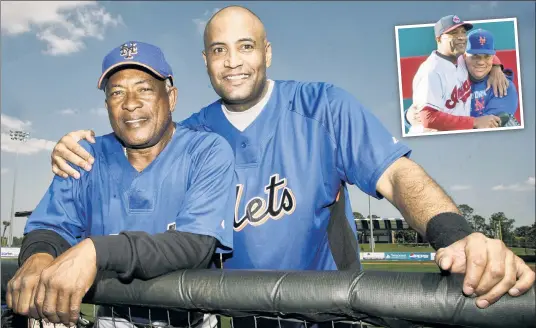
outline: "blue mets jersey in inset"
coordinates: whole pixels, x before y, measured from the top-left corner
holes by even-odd
[[[191,127],[216,132],[228,140],[235,153],[235,165],[238,179],[233,227],[235,231],[233,256],[224,263],[224,268],[247,269],[311,270],[335,270],[351,266],[349,262],[356,258],[358,263],[357,235],[346,184],[356,184],[362,191],[377,198],[376,185],[380,175],[397,159],[410,153],[410,149],[401,143],[388,132],[383,125],[350,94],[341,89],[327,83],[305,83],[293,81],[276,81],[268,103],[257,118],[242,133],[230,123],[222,110],[221,101],[216,101],[181,123]],[[335,201],[340,191],[339,202]]]
[[[220,242],[219,251],[228,252],[232,246],[232,206],[227,206],[236,199],[232,187],[235,183],[235,177],[232,152],[227,142],[215,134],[191,130],[176,124],[176,130],[171,140],[153,162],[140,173],[130,163],[125,155],[123,147],[113,133],[97,138],[95,144],[80,142],[96,160],[91,171],[79,170],[82,177],[78,180],[72,178],[64,179],[56,175],[48,190],[26,223],[25,234],[36,229],[52,229],[73,246],[88,236],[117,234],[123,231],[141,231],[153,234],[172,230],[206,235],[214,237]]]
[[[513,75],[511,71],[510,71],[505,74],[509,80],[509,85],[507,91],[507,95],[501,98],[495,96],[492,88],[486,90],[489,75],[480,81],[476,82],[472,82],[471,89],[472,89],[471,104],[471,117],[478,117],[486,115],[497,115],[503,113],[505,113],[513,116],[517,110],[518,104],[518,96],[516,88],[512,81]]]

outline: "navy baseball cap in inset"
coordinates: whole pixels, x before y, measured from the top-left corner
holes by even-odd
[[[435,36],[439,38],[442,34],[447,33],[455,29],[460,26],[464,26],[467,31],[471,30],[474,26],[472,24],[463,22],[457,15],[449,15],[442,18],[435,24],[434,28]]]
[[[129,41],[115,48],[106,55],[102,63],[102,73],[98,81],[98,89],[103,90],[105,86],[110,74],[123,66],[139,66],[148,70],[160,78],[165,79],[169,78],[173,85],[173,73],[171,67],[167,62],[160,48],[147,43],[134,41]]]
[[[478,54],[495,55],[496,53],[494,43],[494,38],[492,33],[486,30],[480,29],[471,31],[468,35],[468,41],[467,43],[466,52],[470,54]]]

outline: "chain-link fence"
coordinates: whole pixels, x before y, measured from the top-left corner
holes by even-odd
[[[158,328],[170,327],[199,328],[242,328],[246,327],[263,328],[283,328],[292,327],[315,328],[380,328],[386,326],[378,326],[359,320],[347,321],[349,320],[318,323],[309,322],[306,320],[288,319],[264,317],[256,316],[240,319],[218,315],[214,315],[206,314],[201,321],[191,318],[189,322],[179,326],[170,319],[166,322],[160,321],[153,321],[150,323],[139,322],[132,318],[110,317],[99,317],[97,307],[94,308],[95,316],[89,316],[83,313],[77,324],[77,328],[147,328],[151,327]],[[37,320],[25,318],[17,324],[11,324],[2,325],[2,327],[19,328],[69,328],[62,324],[47,323],[42,320]],[[421,325],[411,325],[412,328],[425,327]]]
[[[247,327],[262,328],[371,328],[392,327],[431,328],[435,326],[426,326],[413,323],[403,323],[396,319],[387,321],[368,318],[361,320],[348,320],[342,319],[318,322],[276,316],[272,317],[260,316],[231,317],[218,314],[186,312],[181,313],[181,317],[178,321],[176,312],[171,310],[165,310],[166,315],[155,320],[153,315],[154,309],[146,308],[145,317],[140,317],[139,313],[133,316],[129,306],[125,308],[129,314],[125,316],[124,309],[118,312],[116,307],[100,306],[89,304],[84,304],[75,328],[187,328],[243,328]],[[5,307],[2,312],[2,328],[69,328],[65,325],[47,322],[15,315]],[[389,322],[397,324],[384,324]]]

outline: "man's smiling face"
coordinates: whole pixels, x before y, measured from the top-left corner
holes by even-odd
[[[205,35],[205,46],[204,57],[211,83],[215,91],[227,104],[245,104],[260,99],[266,82],[266,70],[270,63],[269,45],[266,41],[264,29],[261,22],[255,17],[242,10],[229,10],[215,16],[207,27]]]

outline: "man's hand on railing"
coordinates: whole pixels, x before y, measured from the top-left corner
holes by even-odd
[[[52,263],[54,259],[51,255],[44,253],[39,253],[33,255],[27,259],[22,267],[18,270],[13,278],[8,281],[6,293],[6,305],[18,314],[35,318],[39,318],[34,301],[37,289],[42,271]]]
[[[485,308],[494,303],[506,293],[514,297],[524,294],[534,285],[536,274],[524,261],[513,253],[501,240],[488,238],[480,233],[474,233],[448,247],[438,250],[435,260],[442,269],[454,273],[465,274],[463,291],[467,296],[477,295],[476,303],[479,308]]]
[[[40,318],[46,319],[50,322],[55,323],[61,323],[71,326],[75,325],[79,317],[81,303],[84,296],[94,283],[97,271],[95,249],[91,240],[86,239],[61,255],[42,272],[35,296],[35,305]]]

